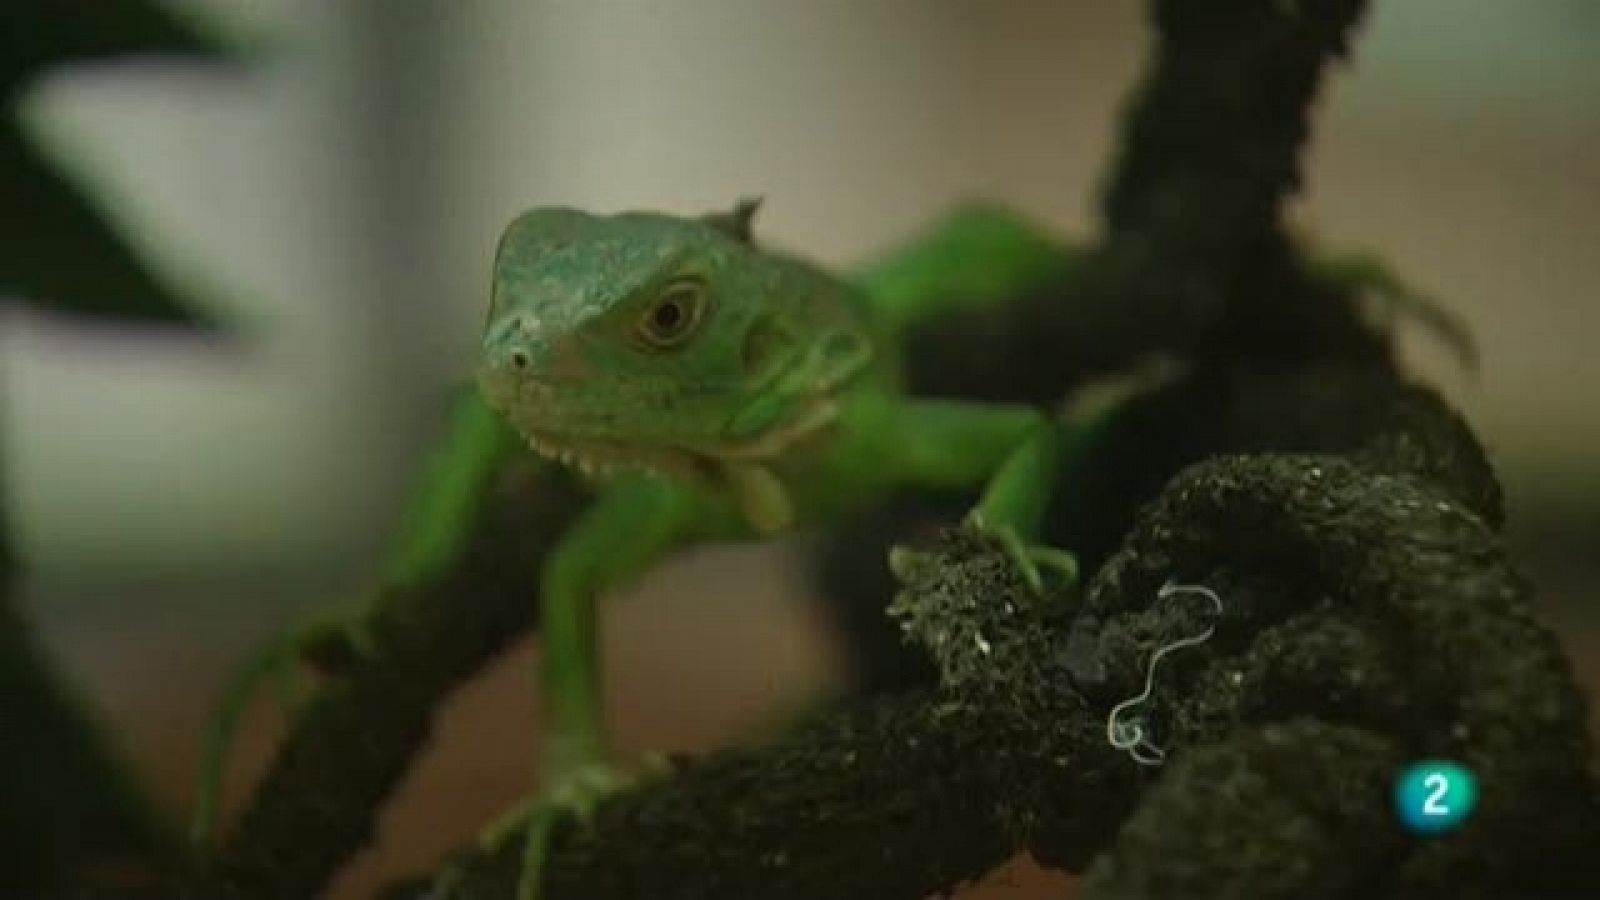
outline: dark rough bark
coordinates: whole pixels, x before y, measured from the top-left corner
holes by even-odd
[[[1365,326],[1348,301],[1348,289],[1317,273],[1295,251],[1280,222],[1281,203],[1300,186],[1299,162],[1314,100],[1330,65],[1341,58],[1365,4],[1359,0],[1316,0],[1300,3],[1248,0],[1201,3],[1161,0],[1152,5],[1159,39],[1144,81],[1129,105],[1120,146],[1101,205],[1105,231],[1090,255],[1059,288],[1031,298],[1006,317],[975,313],[949,317],[912,335],[914,382],[929,393],[1052,402],[1067,388],[1155,353],[1230,357],[1384,359],[1387,339]]]
[[[938,672],[938,686],[850,705],[762,749],[731,751],[685,765],[672,778],[607,802],[590,826],[569,831],[559,846],[547,889],[557,897],[918,897],[978,875],[1022,848],[1045,864],[1085,874],[1086,897],[1500,897],[1515,889],[1578,892],[1600,887],[1590,850],[1600,831],[1584,705],[1552,637],[1530,617],[1527,588],[1504,561],[1481,501],[1483,467],[1443,465],[1477,449],[1445,440],[1428,453],[1429,435],[1467,435],[1434,397],[1390,383],[1387,426],[1369,431],[1290,452],[1219,456],[1184,469],[1146,506],[1082,599],[1032,600],[992,549],[957,531],[902,563],[894,616]],[[1466,831],[1429,843],[1404,836],[1389,806],[1393,778],[1404,760],[1441,756],[1466,762],[1483,779],[1482,807]],[[1225,606],[1212,641],[1165,661],[1147,715],[1168,765],[1145,769],[1107,745],[1105,719],[1114,704],[1138,692],[1153,649],[1210,621],[1205,605],[1156,595],[1169,578],[1213,587]],[[515,859],[467,855],[454,861],[463,874],[450,898],[506,898],[515,875]],[[1323,377],[1262,383],[1287,396],[1297,386],[1308,413],[1330,409]],[[1245,420],[1255,398],[1246,394],[1222,416]],[[393,897],[425,897],[421,885],[394,890]]]
[[[605,803],[589,826],[564,832],[546,886],[550,897],[807,898],[821,896],[921,897],[982,874],[1014,852],[1024,836],[1046,826],[1064,852],[1086,859],[1141,780],[1095,736],[1101,724],[1051,655],[1070,605],[1022,600],[1015,574],[990,548],[958,532],[945,537],[942,554],[924,553],[915,558],[897,611],[918,643],[929,648],[947,669],[964,673],[945,689],[866,699],[797,727],[771,748],[732,750],[680,764],[670,777]],[[451,898],[507,898],[516,873],[515,842],[498,858],[469,853],[453,862],[461,873]],[[983,630],[989,650],[938,636]],[[426,897],[427,884],[396,888],[392,897]],[[978,597],[1017,601],[979,608]]]
[[[1267,837],[1242,830],[1226,837],[1229,777],[1284,784],[1286,793],[1303,778],[1291,766],[1247,757],[1234,723],[1274,723],[1312,715],[1317,725],[1361,730],[1368,745],[1385,747],[1383,777],[1393,779],[1396,761],[1440,757],[1464,761],[1482,782],[1481,806],[1468,830],[1432,843],[1402,839],[1386,805],[1390,784],[1366,782],[1384,817],[1353,817],[1337,830],[1308,834],[1304,851],[1273,858],[1307,867],[1304,884],[1281,896],[1323,896],[1304,892],[1354,866],[1364,880],[1333,896],[1505,896],[1513,890],[1578,891],[1600,887],[1600,876],[1589,853],[1600,833],[1585,706],[1553,636],[1533,621],[1528,587],[1502,557],[1498,537],[1479,514],[1433,482],[1394,473],[1411,461],[1375,453],[1366,465],[1333,455],[1278,454],[1216,458],[1186,470],[1171,482],[1097,578],[1079,628],[1093,632],[1106,686],[1096,696],[1131,696],[1142,671],[1117,669],[1118,648],[1147,645],[1151,626],[1108,598],[1151,595],[1166,578],[1202,582],[1218,590],[1227,606],[1211,653],[1178,659],[1161,676],[1193,692],[1155,705],[1171,739],[1234,755],[1235,774],[1167,802],[1194,806],[1193,815],[1172,817],[1164,848],[1120,864],[1141,887],[1132,896],[1162,896],[1163,872],[1196,864],[1176,857],[1183,820],[1199,815],[1218,817],[1207,834],[1244,845]],[[1185,896],[1280,896],[1272,891],[1229,893],[1239,860],[1223,855],[1211,876],[1195,876]],[[1384,833],[1393,840],[1366,859],[1344,855],[1321,868],[1312,865],[1321,841],[1358,847]],[[1090,895],[1124,896],[1110,862],[1102,861],[1087,879]],[[1327,775],[1328,790],[1369,765],[1362,751]],[[1312,809],[1337,797],[1306,798]]]

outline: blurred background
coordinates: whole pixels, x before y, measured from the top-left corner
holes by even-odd
[[[233,343],[101,325],[0,306],[1,459],[27,576],[23,600],[46,640],[174,816],[188,814],[202,728],[226,676],[252,645],[309,611],[356,599],[473,351],[496,233],[520,208],[540,204],[701,212],[759,192],[763,237],[841,267],[887,248],[963,197],[994,197],[1066,233],[1086,234],[1118,119],[1150,44],[1142,4],[952,0],[596,0],[194,0],[181,6],[208,26],[270,45],[255,66],[229,74],[172,62],[77,67],[36,82],[19,102],[29,132],[76,182],[90,189],[127,238],[200,308],[243,329]],[[1323,96],[1297,224],[1332,250],[1372,249],[1471,323],[1484,359],[1474,376],[1421,334],[1406,343],[1417,372],[1446,390],[1485,440],[1508,488],[1512,541],[1589,686],[1600,687],[1600,367],[1593,348],[1600,287],[1600,6],[1580,0],[1376,2],[1353,57]],[[717,548],[673,563],[606,608],[612,719],[624,749],[702,750],[749,735],[842,683],[829,634],[788,551]],[[421,867],[527,788],[536,714],[527,647],[464,691],[443,717],[435,747],[385,816],[379,842],[340,878],[335,897],[358,897],[384,876]],[[267,703],[253,713],[229,783],[237,802],[282,724]],[[1019,896],[1040,877],[1023,865],[991,877],[985,896]]]

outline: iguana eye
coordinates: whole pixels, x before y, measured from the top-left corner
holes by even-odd
[[[667,285],[646,308],[636,323],[635,330],[640,341],[647,347],[653,349],[670,349],[679,345],[694,333],[703,316],[706,305],[706,291],[703,282],[693,279],[682,279]]]

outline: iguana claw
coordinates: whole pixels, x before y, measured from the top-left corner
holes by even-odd
[[[669,765],[661,758],[647,761],[638,774],[626,774],[610,764],[597,762],[582,765],[555,779],[538,794],[502,816],[483,831],[478,838],[479,849],[486,855],[498,855],[513,841],[522,841],[522,862],[515,896],[517,900],[537,900],[541,895],[549,854],[557,828],[569,818],[586,824],[606,798],[665,772]],[[447,865],[433,881],[428,897],[448,898],[463,872]]]
[[[1060,583],[1070,584],[1076,581],[1078,569],[1075,557],[1068,552],[1046,545],[1029,543],[1009,524],[987,522],[980,509],[974,509],[964,520],[965,527],[996,543],[1001,551],[1016,568],[1033,594],[1037,596],[1045,593],[1045,572],[1053,573]]]

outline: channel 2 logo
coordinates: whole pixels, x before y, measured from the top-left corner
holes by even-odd
[[[1413,835],[1432,837],[1445,834],[1455,830],[1467,821],[1476,807],[1478,795],[1477,780],[1470,770],[1456,763],[1440,760],[1427,760],[1412,765],[1402,773],[1395,786],[1395,808],[1401,822]]]

